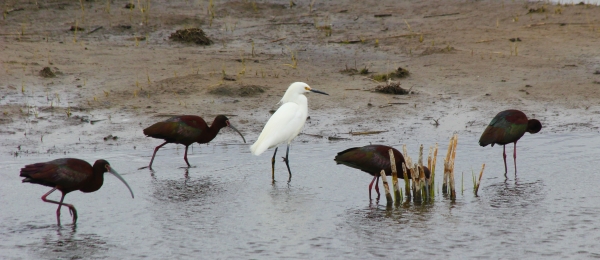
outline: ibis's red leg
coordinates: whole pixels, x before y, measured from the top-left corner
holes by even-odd
[[[505,145],[503,145],[503,155],[505,170],[505,174],[507,173],[507,169],[506,158]]]
[[[169,142],[164,142],[164,143],[156,147],[153,154],[152,158],[149,165],[149,168],[152,169],[152,164],[155,157],[155,155],[160,148],[168,143]]]
[[[61,199],[60,202],[55,201],[46,199],[48,198],[46,197],[57,189],[58,188],[54,188],[42,196],[42,200],[45,202],[52,203],[60,205],[59,206],[56,213],[57,217],[57,222],[60,227],[60,209],[62,205],[68,206],[71,214],[72,214],[73,218],[73,224],[75,224],[77,219],[77,214],[76,210],[74,206],[70,204],[63,203],[64,198],[66,194],[62,193]]]
[[[377,177],[373,177],[373,178],[370,184],[369,185],[369,198],[371,201],[371,194],[372,186],[375,181]]]
[[[379,200],[380,196],[379,187],[378,189],[379,178],[381,177],[377,176],[376,178],[375,189],[378,195],[377,200]]]
[[[517,171],[516,160],[516,145],[517,141],[515,141],[514,144],[514,151],[513,155],[514,159],[515,175]]]
[[[184,159],[186,163],[188,166],[189,167],[191,167],[187,159],[187,155],[188,149],[189,146],[186,146],[185,148]]]

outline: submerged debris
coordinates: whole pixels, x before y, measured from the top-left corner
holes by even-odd
[[[86,29],[76,26],[71,26],[69,30],[72,31],[83,31]]]
[[[49,68],[51,67],[44,67],[39,73],[40,76],[47,78],[52,78],[56,77],[56,74]]]
[[[201,45],[209,45],[213,43],[205,34],[202,29],[196,28],[191,28],[189,29],[184,29],[178,30],[170,35],[169,39],[176,41],[185,42],[190,42],[195,43]]]
[[[109,135],[103,138],[104,141],[113,140],[117,140],[118,138],[117,136]]]
[[[397,83],[393,82],[388,84],[384,85],[377,86],[374,90],[377,92],[388,94],[402,95],[406,95],[409,94],[410,90],[405,89],[401,87],[400,88],[400,83]]]

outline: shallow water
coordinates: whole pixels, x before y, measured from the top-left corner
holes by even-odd
[[[398,208],[386,209],[385,203],[369,204],[367,187],[371,179],[368,174],[334,163],[333,156],[346,148],[369,144],[352,141],[330,142],[321,140],[294,143],[290,155],[293,180],[288,185],[285,164],[279,160],[276,165],[276,183],[271,185],[270,150],[259,157],[251,156],[247,145],[197,145],[188,157],[194,168],[184,169],[183,150],[171,144],[160,150],[155,161],[154,171],[137,169],[149,162],[152,149],[129,149],[123,146],[113,147],[111,152],[80,152],[74,157],[90,159],[105,158],[130,183],[136,197],[132,200],[125,186],[112,176],[106,175],[104,186],[97,192],[86,194],[74,192],[66,196],[65,202],[76,205],[79,215],[77,226],[71,225],[68,210],[62,210],[62,227],[56,227],[55,205],[42,202],[39,198],[50,189],[39,185],[21,184],[17,173],[22,165],[61,157],[56,155],[22,155],[17,158],[2,154],[0,181],[0,259],[113,258],[231,258],[278,258],[339,258],[360,259],[377,257],[408,258],[442,257],[457,258],[600,258],[600,222],[596,221],[600,208],[596,184],[600,182],[600,175],[590,170],[600,155],[598,134],[549,134],[525,135],[518,147],[518,173],[515,179],[510,146],[508,179],[504,179],[501,147],[482,148],[477,145],[477,137],[460,136],[457,150],[456,179],[458,188],[465,184],[454,203],[438,194],[434,202],[425,205],[406,203]],[[478,172],[484,161],[486,166],[478,198],[472,192],[471,170]],[[440,155],[444,155],[448,138],[418,141],[428,145],[440,142]],[[416,159],[418,143],[407,141],[410,155]],[[441,156],[438,161],[438,176],[442,169]],[[50,197],[58,200],[61,193],[57,192]]]

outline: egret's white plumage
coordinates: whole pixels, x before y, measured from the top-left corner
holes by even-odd
[[[293,102],[284,103],[271,117],[265,126],[258,139],[251,147],[252,154],[259,155],[268,149],[277,146],[278,144],[285,143],[290,144],[293,139],[300,133],[305,123],[307,116],[306,96],[301,95],[304,99],[304,106]]]
[[[311,89],[310,86],[302,82],[295,82],[290,85],[280,101],[281,105],[277,111],[271,116],[257,140],[250,148],[253,154],[258,156],[268,149],[276,146],[285,142],[288,146],[288,152],[291,141],[301,132],[308,115],[307,99],[304,93],[313,92],[327,95],[326,93],[316,90]],[[289,172],[289,165],[287,162],[287,152],[285,159]],[[272,163],[274,164],[274,154]]]

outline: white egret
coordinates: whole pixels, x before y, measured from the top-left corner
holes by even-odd
[[[257,140],[250,148],[252,153],[257,156],[261,154],[269,148],[276,147],[272,159],[272,178],[274,183],[274,172],[275,158],[279,144],[286,142],[287,146],[286,156],[283,158],[288,170],[290,181],[292,175],[290,170],[288,157],[290,144],[293,139],[300,133],[304,125],[308,115],[307,99],[304,93],[312,92],[327,95],[329,94],[311,88],[308,84],[301,82],[295,82],[290,85],[279,103],[282,104],[273,115],[269,119]]]

